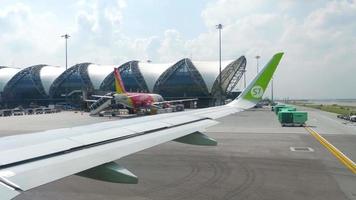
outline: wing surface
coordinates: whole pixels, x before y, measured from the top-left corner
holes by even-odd
[[[92,97],[101,98],[105,98],[112,99],[113,97],[114,96],[102,95],[92,95]]]

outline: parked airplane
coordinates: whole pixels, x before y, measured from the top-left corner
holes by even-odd
[[[53,130],[29,134],[11,136],[0,138],[0,200],[10,200],[23,192],[74,174],[103,181],[119,183],[137,183],[137,177],[114,161],[123,157],[172,140],[183,143],[198,145],[206,145],[210,146],[217,145],[217,142],[201,132],[206,128],[218,123],[216,119],[251,108],[260,101],[284,53],[277,53],[238,97],[230,103],[222,106],[193,110],[184,112],[170,113],[137,118],[104,122],[83,126]]]
[[[92,104],[90,108],[92,111],[94,110],[104,103],[109,99],[113,99],[115,103],[121,104],[128,108],[134,109],[147,108],[152,108],[161,107],[169,104],[176,103],[180,103],[190,101],[195,101],[198,99],[186,99],[166,101],[164,99],[161,95],[153,93],[137,93],[127,92],[125,88],[121,77],[118,69],[116,67],[114,70],[115,84],[116,92],[101,96],[102,95],[92,95],[95,97],[99,97],[100,99],[96,101]]]

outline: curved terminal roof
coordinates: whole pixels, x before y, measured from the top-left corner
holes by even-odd
[[[172,64],[159,64],[144,62],[133,60],[120,65],[117,67],[120,73],[123,80],[125,86],[128,91],[137,91],[152,92],[155,84],[158,79],[162,73],[172,66]],[[100,88],[103,90],[112,90],[114,83],[114,75],[112,71],[102,82]]]
[[[12,77],[20,71],[21,71],[21,69],[15,68],[5,67],[1,67],[0,70],[0,92],[3,92],[3,90],[8,82],[9,81],[10,81]]]
[[[152,92],[155,84],[158,79],[163,73],[165,71],[172,66],[173,66],[174,63],[158,63],[138,62],[138,67],[145,81],[150,92]]]
[[[114,69],[117,66],[111,65],[104,65],[90,64],[87,69],[89,77],[94,88],[96,90],[100,89],[100,87],[105,78],[111,73],[112,73]]]
[[[193,97],[194,95],[207,96],[215,94],[216,88],[220,90],[220,86],[227,92],[233,88],[240,79],[246,64],[245,58],[243,56],[238,59],[233,61],[222,61],[222,82],[225,84],[219,84],[218,80],[219,74],[219,61],[192,61],[187,58],[182,59],[174,63],[156,63],[136,61],[130,61],[120,65],[100,65],[89,63],[81,63],[73,66],[65,70],[64,68],[45,65],[37,65],[21,69],[0,66],[0,91],[5,98],[1,99],[13,99],[20,102],[27,98],[28,101],[32,101],[43,100],[49,98],[62,98],[64,94],[77,95],[79,90],[85,90],[88,92],[94,92],[95,90],[112,91],[114,88],[114,80],[113,71],[116,66],[119,70],[126,88],[129,91],[136,91],[165,93],[169,96],[182,94]]]
[[[22,95],[21,98],[25,98],[26,97],[25,93],[30,93],[31,90],[38,92],[42,95],[46,95],[42,84],[40,74],[40,70],[47,65],[39,64],[41,65],[36,65],[28,67],[22,69],[11,78],[8,82],[4,88],[4,93],[8,94],[12,94],[10,96],[15,96],[19,94]]]
[[[115,79],[114,76],[114,69],[117,68],[119,69],[120,73],[121,75],[122,70],[120,70],[121,69],[125,66],[131,66],[133,62],[134,63],[136,63],[138,61],[130,61],[119,65],[111,66],[113,67],[109,73],[104,77],[100,84],[100,85],[99,89],[102,90],[107,91],[111,90],[115,90],[114,87],[115,87],[114,84]]]
[[[47,95],[49,95],[49,91],[52,84],[56,78],[60,76],[65,70],[65,68],[58,67],[52,66],[43,66],[40,71],[40,77],[42,84],[43,87]]]
[[[219,74],[219,62],[217,61],[192,61],[193,64],[199,72],[203,78],[209,91],[210,93],[212,89],[215,81],[218,78]],[[221,65],[222,71],[229,63],[233,62],[233,60],[229,60],[227,61],[222,61]]]
[[[62,94],[67,94],[74,90],[79,90],[83,88],[83,87],[92,89],[92,85],[87,72],[87,67],[92,63],[81,63],[73,66],[64,71],[63,73],[54,80],[50,88],[50,96],[52,97],[56,97],[64,95]]]
[[[18,102],[25,102],[29,103],[35,101],[41,101],[49,97],[45,90],[44,86],[42,81],[47,79],[47,77],[41,77],[40,73],[43,68],[48,65],[39,64],[41,65],[36,65],[25,68],[22,69],[18,72],[8,81],[3,90],[3,94],[4,100],[11,104]],[[49,67],[52,68],[54,67]]]
[[[188,58],[184,58],[173,65],[163,72],[162,74],[156,82],[154,88],[154,92],[158,93],[166,97],[188,97],[201,96],[205,96],[209,95],[208,90],[203,78],[199,72],[193,64]]]

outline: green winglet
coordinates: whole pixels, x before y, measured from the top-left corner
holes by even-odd
[[[280,53],[275,54],[267,64],[260,72],[255,78],[248,86],[239,96],[239,97],[229,104],[236,106],[243,108],[247,108],[245,109],[252,107],[261,100],[266,89],[284,53],[280,51]]]

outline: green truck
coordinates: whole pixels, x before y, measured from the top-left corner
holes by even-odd
[[[282,126],[303,126],[308,119],[308,113],[303,111],[292,111],[285,109],[286,110],[281,110],[278,114],[278,119]]]
[[[277,116],[279,112],[283,110],[296,111],[296,108],[292,106],[286,105],[278,105],[274,107],[274,111]]]
[[[280,110],[281,109],[287,106],[283,104],[279,104],[277,105],[272,107],[272,111],[274,111],[276,115],[277,115]]]
[[[291,106],[285,106],[287,107],[282,107],[281,110],[280,108],[278,113],[282,111],[297,111],[297,109],[295,107]]]

